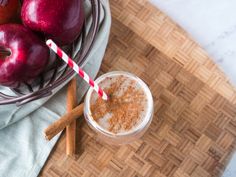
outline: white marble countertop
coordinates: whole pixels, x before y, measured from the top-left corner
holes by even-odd
[[[235,0],[191,0],[149,0],[154,4],[160,9],[167,14],[182,27],[208,52],[211,57],[223,70],[230,79],[235,86],[236,84],[236,9],[235,11],[236,4]]]
[[[218,0],[163,0],[149,0],[161,10],[167,14],[175,21],[192,36],[195,41],[199,43],[208,53],[211,57],[225,73],[230,79],[233,84],[236,85],[236,9],[235,11],[236,4],[236,0],[224,0],[226,1]],[[231,160],[224,173],[223,177],[236,177],[236,155],[235,153]]]

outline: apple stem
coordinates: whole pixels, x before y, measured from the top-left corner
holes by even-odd
[[[8,4],[8,0],[0,0],[0,6],[4,6],[3,7],[7,5]]]
[[[11,52],[7,50],[3,49],[0,48],[0,56],[10,56],[11,54]]]

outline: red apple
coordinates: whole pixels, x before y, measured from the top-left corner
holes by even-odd
[[[38,38],[34,33],[22,25],[12,24],[7,24],[3,25],[0,25],[0,84],[2,85],[12,87],[17,87],[20,82],[25,82],[34,78],[40,74],[46,66],[49,56],[49,50],[45,43]]]
[[[64,45],[72,43],[79,34],[80,34],[84,20],[83,0],[24,0],[23,2],[21,14],[22,20],[25,26],[29,27],[33,30],[43,32],[48,38],[52,38],[58,45]]]
[[[18,0],[0,0],[0,24],[8,23],[11,22],[16,21],[17,15],[18,17],[18,12],[20,4]]]

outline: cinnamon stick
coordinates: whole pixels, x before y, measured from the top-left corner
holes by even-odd
[[[72,156],[75,154],[76,150],[76,120],[75,120],[68,125],[66,127],[66,154]],[[75,106],[76,108],[77,102],[76,85],[76,78],[73,78],[70,82],[68,86],[67,93],[67,112],[70,112]]]
[[[46,140],[50,140],[56,135],[60,132],[68,125],[79,117],[83,114],[84,104],[83,102],[82,104],[81,104],[73,109],[73,110],[67,113],[59,119],[52,124],[47,128],[46,128],[44,132]]]

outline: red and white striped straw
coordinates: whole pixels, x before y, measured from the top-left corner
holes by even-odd
[[[82,78],[92,87],[93,87],[96,92],[105,100],[108,100],[108,97],[106,93],[99,87],[97,83],[92,80],[76,63],[64,52],[50,39],[46,41],[46,43],[49,47],[51,49],[63,60],[68,64],[70,68],[71,68]]]

